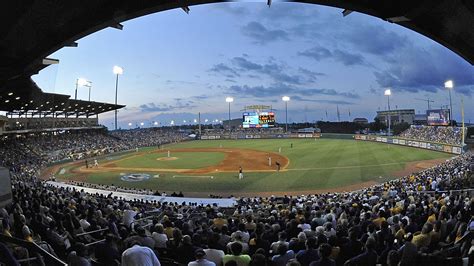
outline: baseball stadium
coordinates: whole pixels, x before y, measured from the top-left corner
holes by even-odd
[[[474,5],[468,1],[304,1],[252,3],[209,1],[66,1],[8,1],[1,3],[0,62],[0,265],[226,266],[407,265],[474,265],[474,128],[473,120],[474,68]]]

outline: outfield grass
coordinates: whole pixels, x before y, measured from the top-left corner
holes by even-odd
[[[316,140],[300,139],[287,140],[277,139],[269,140],[234,140],[194,141],[165,146],[164,149],[183,148],[215,148],[219,147],[253,149],[273,152],[277,152],[280,146],[282,150],[282,154],[289,158],[290,163],[286,171],[278,172],[258,172],[254,173],[244,172],[245,176],[244,180],[238,180],[237,168],[235,173],[221,173],[205,174],[214,178],[201,175],[196,176],[173,173],[162,173],[159,178],[153,178],[147,181],[130,183],[121,181],[118,174],[111,172],[93,173],[86,177],[87,182],[143,188],[149,188],[154,190],[171,192],[175,191],[229,194],[243,192],[305,191],[315,189],[330,189],[374,180],[380,182],[393,178],[393,172],[403,170],[408,162],[452,157],[448,154],[420,149],[379,143],[348,140],[320,139]],[[221,153],[206,153],[198,157],[194,151],[187,160],[166,161],[172,163],[174,167],[190,169],[215,164],[223,158]],[[131,167],[156,167],[156,157],[150,157],[146,156],[120,162],[121,166],[127,165]],[[62,176],[69,177],[69,173]],[[147,151],[153,150],[146,147]],[[146,162],[152,162],[152,166]]]

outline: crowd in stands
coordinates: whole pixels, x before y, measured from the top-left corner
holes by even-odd
[[[18,130],[36,130],[40,129],[63,128],[76,128],[95,127],[99,127],[97,119],[93,118],[71,118],[43,117],[41,118],[17,118],[19,119],[11,118],[9,119],[6,128],[7,131]]]
[[[436,142],[446,144],[461,145],[462,139],[462,128],[457,127],[431,126],[412,126],[406,130],[399,135],[401,137],[414,140]]]
[[[181,132],[177,130],[164,130],[156,128],[142,128],[144,129],[121,130],[112,131],[110,135],[115,137],[133,148],[138,147],[159,146],[168,143],[173,143],[182,141],[188,138],[188,134],[185,132]]]
[[[369,187],[360,191],[300,196],[296,197],[240,198],[233,208],[179,204],[164,202],[130,201],[97,194],[88,194],[83,191],[50,186],[37,178],[37,172],[44,164],[39,157],[33,156],[25,142],[17,141],[2,143],[0,163],[13,171],[13,202],[0,210],[0,231],[3,236],[18,238],[28,242],[34,242],[47,251],[72,265],[220,265],[225,266],[284,265],[428,265],[459,264],[462,259],[474,262],[474,244],[471,240],[474,229],[474,198],[466,191],[449,192],[473,187],[472,166],[474,157],[472,153],[463,154],[434,167],[405,177]],[[35,255],[23,246],[0,242],[0,262],[9,265],[19,265],[18,261]]]
[[[153,146],[159,146],[163,144],[177,142],[187,139],[187,134],[168,130],[150,129],[136,129],[138,130],[120,131],[115,131],[108,133],[103,130],[89,130],[58,132],[39,134],[33,134],[17,135],[4,138],[0,140],[0,154],[6,154],[1,157],[11,162],[8,164],[4,162],[0,165],[12,165],[18,162],[18,158],[8,156],[8,152],[18,154],[15,150],[19,150],[21,155],[28,158],[21,158],[21,161],[26,160],[31,160],[43,163],[41,164],[70,159],[81,159],[115,152],[135,149],[140,147]]]

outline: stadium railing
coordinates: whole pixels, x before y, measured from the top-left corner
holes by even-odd
[[[23,262],[38,261],[42,265],[46,264],[47,266],[51,265],[66,266],[67,264],[35,243],[22,240],[17,238],[11,237],[1,234],[0,235],[0,242],[6,243],[15,246],[19,246],[24,248],[28,250],[30,254],[35,254],[35,256],[28,258],[19,260],[19,262]]]

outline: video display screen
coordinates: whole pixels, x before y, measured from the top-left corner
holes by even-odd
[[[253,112],[244,112],[243,115],[243,120],[242,127],[245,128],[263,128],[274,127],[275,125],[275,116],[274,112],[259,112],[261,113]]]
[[[450,123],[450,110],[448,109],[436,109],[434,110],[427,110],[427,123],[428,125],[441,126],[448,126]]]

